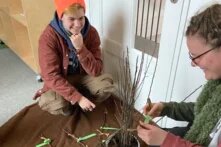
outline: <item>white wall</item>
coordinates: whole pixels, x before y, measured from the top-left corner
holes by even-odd
[[[104,56],[105,71],[111,73],[116,77],[118,69],[119,61],[122,55],[122,51],[125,51],[128,46],[131,56],[131,62],[132,68],[134,68],[135,62],[136,57],[141,54],[141,52],[133,48],[134,44],[135,36],[134,37],[135,32],[136,8],[136,1],[132,0],[116,0],[108,1],[95,0],[89,2],[90,6],[88,7],[92,8],[89,15],[91,23],[97,28],[101,37],[102,41],[102,45]],[[147,97],[148,93],[149,84],[151,79],[152,71],[154,67],[153,64],[150,68],[148,75],[149,77],[147,78],[143,90],[146,92],[142,92],[140,96],[141,98]],[[139,100],[136,106],[139,110],[145,103],[147,99]],[[146,55],[146,60],[150,61],[150,57]],[[155,59],[153,59],[153,63],[155,63]],[[93,14],[94,11],[96,14]],[[100,12],[99,15],[97,12]],[[96,8],[96,12],[94,10]]]
[[[190,65],[190,61],[188,57],[188,52],[184,35],[187,20],[194,14],[196,10],[206,3],[213,0],[187,0],[185,1],[179,0],[178,3],[174,4],[167,0],[166,4],[162,29],[162,33],[159,52],[158,65],[151,96],[152,101],[156,102],[159,101],[180,101],[200,85],[205,83],[204,74],[198,69],[193,69]],[[121,56],[122,50],[125,50],[128,45],[132,59],[132,66],[134,66],[135,59],[141,52],[133,48],[134,42],[136,10],[136,1],[132,0],[113,0],[109,1],[97,0],[88,0],[89,8],[89,18],[91,22],[99,31],[102,41],[102,45],[104,56],[105,71],[111,73],[116,76],[119,59]],[[140,110],[146,101],[148,94],[153,71],[156,62],[156,58],[152,62],[151,67],[148,73],[148,77],[145,81],[142,92],[136,104],[136,108]],[[162,124],[170,126],[179,123],[171,121],[164,120]],[[198,91],[187,101],[194,101],[200,91]],[[146,56],[146,60],[150,60],[150,56]]]

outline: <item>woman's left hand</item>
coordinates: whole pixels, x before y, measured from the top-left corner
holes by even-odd
[[[145,143],[149,145],[153,145],[160,146],[162,144],[168,133],[169,132],[167,132],[163,130],[158,127],[148,124],[146,124],[140,121],[140,123],[137,128],[138,135]]]

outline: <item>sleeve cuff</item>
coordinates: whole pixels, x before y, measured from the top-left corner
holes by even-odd
[[[171,102],[167,103],[163,102],[164,107],[162,112],[161,112],[160,116],[166,116],[171,113],[172,103]]]
[[[172,145],[170,144],[174,144],[171,142],[174,142],[172,141],[176,139],[174,138],[178,137],[170,133],[168,133],[161,146],[162,147],[168,147]]]
[[[76,102],[83,96],[78,92],[77,92],[73,95],[75,96],[72,96],[71,100],[70,98],[70,102],[72,105],[76,104]]]

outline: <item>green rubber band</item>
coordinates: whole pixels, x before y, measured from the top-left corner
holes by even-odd
[[[121,130],[119,128],[107,127],[100,127],[100,129],[105,130],[115,130],[113,131]]]
[[[51,139],[48,138],[44,139],[45,140],[41,143],[36,145],[36,147],[41,147],[47,145],[49,145],[51,143]]]
[[[148,115],[143,115],[144,117],[144,123],[149,123],[152,119],[152,117]]]
[[[96,136],[98,134],[95,133],[93,133],[86,136],[82,137],[80,137],[78,138],[77,141],[78,142],[86,140]]]

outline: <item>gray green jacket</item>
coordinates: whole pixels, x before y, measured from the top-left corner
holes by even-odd
[[[221,80],[210,80],[212,81],[208,81],[195,103],[184,103],[186,102],[179,103],[173,102],[165,103],[165,107],[162,113],[160,114],[163,116],[165,115],[176,120],[183,121],[188,121],[189,123],[190,128],[187,133],[186,133],[184,138],[194,143],[197,143],[206,146],[208,146],[211,140],[210,136],[209,135],[221,117]]]

